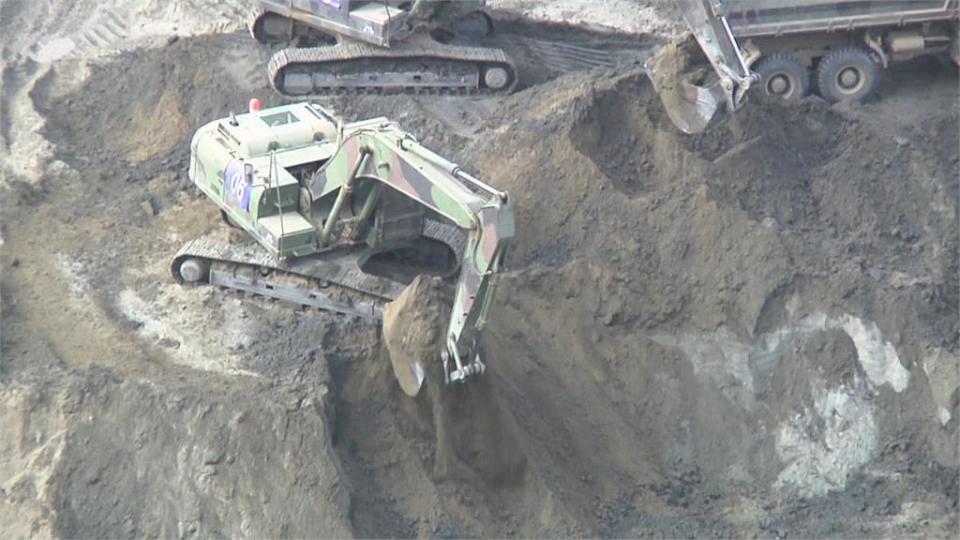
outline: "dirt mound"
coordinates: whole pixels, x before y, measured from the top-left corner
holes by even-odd
[[[509,190],[520,222],[510,272],[503,277],[482,349],[490,370],[477,384],[442,389],[430,383],[416,403],[394,402],[385,358],[370,357],[358,371],[341,371],[341,432],[351,442],[338,444],[365,511],[354,523],[395,516],[362,534],[606,535],[887,534],[924,530],[941,535],[955,524],[958,483],[940,481],[945,470],[956,472],[956,374],[946,386],[935,373],[955,372],[957,318],[950,273],[956,269],[955,238],[920,231],[951,231],[956,218],[932,209],[952,207],[957,182],[946,173],[956,158],[942,137],[956,141],[956,119],[933,115],[893,133],[870,109],[849,111],[810,101],[795,107],[755,106],[693,138],[674,131],[642,75],[568,78],[506,100],[486,126],[487,134],[461,151],[469,167]],[[871,217],[913,232],[897,237],[848,216]],[[930,92],[946,101],[953,89],[935,80]],[[904,184],[917,167],[928,172]],[[877,185],[893,192],[878,201]]]
[[[753,106],[697,136],[683,136],[670,126],[645,77],[612,75],[604,80],[570,77],[538,93],[518,94],[501,107],[492,128],[497,135],[467,150],[474,167],[509,191],[519,218],[512,276],[503,283],[486,340],[500,400],[507,400],[521,428],[548,442],[537,461],[590,472],[597,489],[638,502],[679,477],[682,487],[672,503],[686,506],[720,488],[746,495],[847,497],[863,471],[882,477],[893,441],[908,437],[913,449],[898,456],[917,470],[907,481],[919,495],[903,491],[897,501],[957,499],[955,483],[944,492],[935,480],[941,465],[956,470],[956,403],[930,374],[944,364],[941,354],[957,357],[956,247],[955,229],[957,104],[940,98],[949,114],[924,117],[919,123],[894,129],[877,116],[880,105],[850,112],[812,100],[795,107]],[[634,501],[622,515],[593,521],[596,530],[618,529],[644,509]],[[956,97],[943,78],[928,93]],[[553,448],[573,445],[573,461]]]

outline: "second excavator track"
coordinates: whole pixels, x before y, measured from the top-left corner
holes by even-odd
[[[275,90],[282,95],[296,97],[346,94],[384,93],[461,94],[494,95],[510,93],[517,84],[516,68],[512,60],[501,49],[440,44],[432,40],[419,40],[388,48],[383,48],[356,42],[346,42],[335,45],[304,48],[289,48],[276,52],[268,64],[268,75]]]

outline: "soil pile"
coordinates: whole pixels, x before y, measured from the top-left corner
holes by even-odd
[[[433,149],[509,192],[518,222],[516,243],[499,287],[481,350],[489,372],[472,384],[446,386],[430,374],[416,399],[407,398],[395,381],[383,347],[426,349],[446,325],[430,321],[414,342],[362,323],[171,283],[167,264],[182,242],[221,227],[217,210],[190,190],[186,176],[189,136],[196,127],[266,93],[263,51],[241,35],[180,40],[92,65],[65,59],[14,90],[46,120],[32,135],[48,136],[59,160],[38,177],[12,179],[3,201],[3,423],[16,435],[0,448],[0,520],[27,525],[21,534],[49,531],[62,536],[176,535],[317,536],[813,536],[945,535],[957,527],[958,326],[957,322],[957,73],[918,61],[893,72],[880,101],[846,109],[809,100],[795,107],[753,106],[693,137],[676,132],[642,74],[595,71],[532,87],[502,101],[476,134],[452,135],[423,98],[351,98],[346,111],[383,111],[416,132]],[[432,304],[411,306],[436,320]]]
[[[477,140],[459,152],[462,163],[509,191],[518,216],[517,239],[482,345],[489,371],[478,384],[440,389],[430,383],[417,402],[396,404],[390,376],[371,357],[364,370],[344,371],[340,399],[352,412],[338,417],[349,445],[337,444],[356,484],[355,499],[374,516],[395,516],[396,520],[359,533],[607,536],[947,534],[956,524],[957,323],[955,180],[957,136],[956,88],[929,65],[915,64],[898,76],[923,79],[923,96],[937,105],[895,126],[890,116],[904,113],[896,96],[856,109],[831,108],[814,99],[793,107],[756,105],[692,138],[674,130],[642,74],[568,77],[505,100]]]

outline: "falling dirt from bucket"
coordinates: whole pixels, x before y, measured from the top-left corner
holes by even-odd
[[[411,396],[417,396],[432,362],[439,362],[440,354],[444,345],[444,332],[451,307],[449,288],[439,278],[421,275],[412,282],[399,297],[384,308],[383,325],[384,338],[396,379],[405,393]]]

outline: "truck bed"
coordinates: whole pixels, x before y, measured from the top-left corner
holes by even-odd
[[[725,15],[734,34],[739,37],[763,36],[798,33],[846,30],[953,19],[958,18],[958,0],[849,0],[845,1],[827,0],[725,0],[717,11],[721,15]]]

